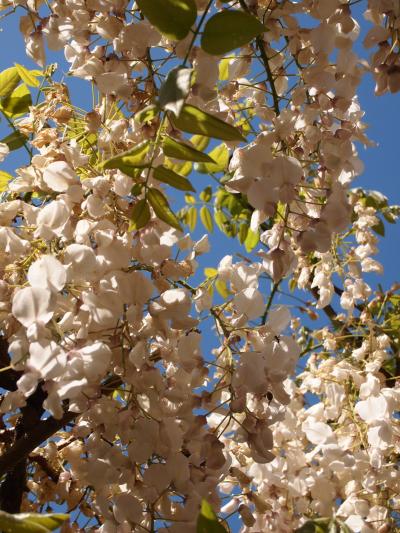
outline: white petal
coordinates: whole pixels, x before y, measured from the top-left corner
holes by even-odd
[[[378,396],[371,396],[367,399],[363,401],[358,402],[355,407],[355,411],[366,423],[371,423],[377,420],[381,420],[386,417],[387,413],[387,402],[384,396],[380,395]]]
[[[51,290],[51,291],[56,292],[61,291],[65,285],[67,276],[65,266],[54,257],[50,255],[46,255],[41,257],[31,265],[28,271],[27,278],[32,287],[38,287]]]
[[[64,161],[58,161],[51,163],[46,167],[43,173],[43,179],[49,188],[57,192],[66,192],[71,185],[77,182],[78,178],[73,169]]]
[[[47,289],[36,287],[27,287],[18,291],[14,296],[12,306],[12,312],[15,318],[25,326],[28,327],[37,321],[45,324],[53,317],[53,310],[52,293]]]

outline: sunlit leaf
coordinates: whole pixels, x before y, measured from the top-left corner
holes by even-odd
[[[44,76],[42,75],[44,74],[39,71],[33,70],[29,70],[25,67],[24,66],[17,63],[15,63],[15,67],[22,81],[27,85],[33,87],[38,87],[40,86],[40,82],[37,78],[39,77],[37,76]]]
[[[170,208],[168,201],[161,191],[154,188],[150,188],[147,193],[147,197],[149,202],[158,218],[173,227],[179,230],[182,230],[181,226],[177,217]]]
[[[32,104],[32,99],[29,90],[25,84],[22,84],[16,88],[12,93],[2,100],[1,105],[4,112],[10,117],[16,117],[24,114],[28,112],[29,108]]]
[[[185,143],[176,140],[168,136],[165,136],[163,142],[163,151],[166,156],[187,161],[210,162],[214,162],[208,155],[201,152],[192,147]]]
[[[212,278],[217,276],[218,274],[218,270],[214,268],[208,267],[204,269],[204,273],[207,278]]]
[[[245,242],[248,234],[249,229],[249,225],[246,223],[242,223],[239,228],[238,239],[239,237],[239,241],[242,245]]]
[[[246,239],[244,242],[245,248],[248,253],[252,251],[257,245],[259,241],[259,233],[254,232],[250,229],[249,229],[247,234]]]
[[[11,67],[6,69],[0,73],[0,98],[4,98],[10,95],[18,85],[20,82],[20,77],[16,68],[17,67]]]
[[[209,156],[217,163],[211,164],[200,163],[196,165],[196,169],[198,172],[206,174],[211,173],[215,173],[224,171],[227,167],[229,162],[229,151],[225,144],[222,143],[209,152]]]
[[[197,524],[197,533],[226,533],[226,530],[219,521],[215,513],[209,503],[205,500],[203,500],[201,505],[201,509],[198,517]]]
[[[129,231],[139,230],[145,226],[149,221],[151,216],[149,206],[146,199],[140,199],[134,206],[131,213],[130,218]]]
[[[191,191],[196,192],[192,185],[190,181],[186,178],[163,166],[159,166],[153,170],[153,177],[159,181],[167,184],[179,190],[187,191]]]
[[[160,111],[158,106],[154,104],[152,104],[147,106],[140,111],[135,114],[135,120],[140,123],[142,124],[146,124],[152,121],[158,115],[159,111]]]
[[[144,16],[164,35],[173,40],[181,40],[186,37],[195,21],[197,16],[197,9],[195,0],[137,0],[137,3]]]
[[[237,128],[212,115],[201,110],[193,105],[185,104],[182,109],[181,114],[177,117],[171,117],[175,128],[185,132],[197,134],[228,141],[244,141],[245,139]]]
[[[148,163],[146,157],[150,147],[150,143],[148,141],[144,141],[133,148],[106,161],[101,165],[103,169],[118,169],[129,175],[135,175],[135,169],[148,167]]]
[[[196,228],[197,220],[197,211],[196,207],[193,206],[188,209],[186,216],[186,222],[189,227],[189,228],[192,232]]]
[[[11,514],[1,511],[0,512],[0,527],[3,533],[46,533],[59,528],[65,521],[69,519],[69,515],[65,514],[43,514],[29,513]]]
[[[207,230],[208,232],[212,232],[213,230],[213,219],[211,214],[207,206],[202,206],[200,210],[200,218],[204,226]]]
[[[189,93],[193,69],[191,69],[180,67],[176,67],[169,72],[164,82],[160,88],[158,101],[161,108],[168,110],[175,114],[177,116],[181,113],[185,100]]]
[[[199,195],[201,200],[206,203],[210,201],[212,197],[212,188],[209,186],[207,186]]]
[[[214,55],[223,55],[230,51],[247,44],[258,35],[266,31],[264,25],[255,17],[243,11],[233,10],[224,10],[211,17],[207,22],[202,37],[201,46],[205,52]]]
[[[9,181],[13,178],[11,175],[4,171],[1,171],[0,169],[0,192],[4,192],[4,191],[8,190],[8,185]]]
[[[17,131],[12,132],[12,133],[0,140],[1,143],[6,143],[9,148],[10,151],[16,150],[22,146],[23,146],[27,139],[26,138],[23,134],[18,131]]]
[[[200,151],[204,151],[207,147],[210,141],[210,138],[206,136],[195,134],[197,135],[193,135],[190,139],[190,142],[196,149]]]

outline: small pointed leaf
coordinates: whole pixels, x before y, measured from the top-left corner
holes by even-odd
[[[28,112],[29,108],[32,104],[31,96],[29,90],[25,84],[22,84],[16,88],[12,93],[2,100],[1,106],[4,112],[10,117],[16,117],[24,114]]]
[[[213,230],[213,221],[212,216],[207,206],[202,206],[200,210],[200,217],[203,224],[206,230],[211,233]]]
[[[159,97],[159,103],[160,107],[173,113],[177,116],[180,114],[190,90],[191,78],[194,69],[190,69],[181,67],[176,67],[169,72],[166,79],[160,88]]]
[[[166,198],[160,190],[153,188],[149,188],[147,194],[148,200],[158,218],[173,227],[177,229],[182,231],[182,229],[178,219],[171,209]]]
[[[146,199],[140,199],[134,206],[132,210],[130,218],[129,231],[139,230],[145,226],[149,221],[151,216],[149,207]]]
[[[146,160],[146,156],[149,150],[150,144],[148,141],[144,141],[133,148],[106,161],[102,165],[102,169],[118,169],[127,174],[131,175],[130,173],[136,169],[148,167],[148,163]]]
[[[33,87],[39,87],[40,83],[38,79],[37,80],[38,75],[37,73],[38,71],[31,70],[31,71],[27,69],[22,65],[15,63],[15,67],[22,81],[27,85]],[[43,73],[40,73],[39,76],[43,76]]]
[[[6,143],[9,148],[10,151],[16,150],[22,146],[23,146],[27,139],[26,138],[21,132],[17,131],[13,131],[12,133],[0,140],[1,143]]]
[[[189,32],[197,17],[197,9],[195,0],[137,0],[138,5],[143,14],[150,22],[154,26],[163,34],[170,39],[175,40],[183,40]]]
[[[193,206],[188,209],[186,217],[186,222],[192,232],[195,228],[197,223],[197,211],[196,207]]]
[[[172,121],[175,128],[185,132],[203,135],[206,136],[228,141],[244,141],[245,139],[237,128],[210,114],[205,112],[194,106],[186,104],[184,105],[180,114],[178,117],[172,117]]]
[[[6,69],[0,73],[0,98],[4,98],[10,95],[18,85],[20,82],[20,77],[16,68],[12,67]]]
[[[230,51],[243,46],[249,43],[258,35],[266,31],[265,27],[257,18],[250,14],[243,11],[233,10],[223,10],[209,19],[205,26],[201,42],[201,46],[204,51],[212,55],[223,55]]]
[[[202,501],[201,510],[197,522],[197,533],[226,533],[226,530],[219,521],[215,513],[209,503],[205,500]]]
[[[214,161],[208,155],[201,152],[192,147],[185,143],[176,140],[168,136],[166,136],[163,141],[163,151],[166,156],[187,161],[192,161],[213,163]]]
[[[207,174],[212,173],[216,173],[225,171],[228,165],[229,161],[229,151],[225,144],[222,143],[209,152],[209,156],[217,163],[213,164],[208,164],[201,163],[196,165],[196,170],[201,173]]]
[[[159,166],[153,170],[153,177],[159,181],[167,184],[179,190],[196,192],[192,185],[190,181],[186,178],[163,166]]]
[[[6,172],[0,170],[0,193],[4,192],[4,191],[8,190],[8,184],[9,182],[12,178],[12,176]]]

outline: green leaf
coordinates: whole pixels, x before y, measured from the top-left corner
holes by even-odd
[[[258,232],[256,233],[249,229],[248,232],[246,239],[244,243],[246,251],[249,253],[256,247],[259,241],[259,234]]]
[[[202,37],[201,46],[204,51],[212,55],[223,55],[230,51],[243,46],[247,44],[251,41],[258,35],[266,31],[264,25],[255,17],[243,11],[233,10],[225,10],[216,14],[207,21]]]
[[[151,216],[149,207],[146,199],[141,199],[134,205],[131,214],[130,218],[129,231],[133,231],[138,230],[144,227],[149,221]]]
[[[180,67],[176,67],[169,72],[164,82],[160,88],[159,95],[159,103],[160,107],[173,113],[177,116],[180,114],[190,90],[191,80],[193,69],[191,69]]]
[[[159,181],[167,184],[179,190],[196,192],[192,185],[190,181],[186,178],[163,166],[159,166],[154,169],[153,173],[153,177]]]
[[[158,218],[173,227],[181,231],[182,229],[178,219],[175,215],[170,208],[167,200],[165,196],[158,189],[152,188],[148,188],[147,195],[149,202]]]
[[[242,223],[240,226],[238,235],[239,241],[242,245],[245,242],[248,234],[249,229],[249,225],[246,223]]]
[[[212,197],[212,188],[209,186],[207,186],[199,195],[201,200],[206,203],[210,201]]]
[[[213,230],[213,221],[212,216],[207,206],[202,206],[200,210],[200,218],[206,230],[211,233]]]
[[[166,156],[187,161],[192,161],[213,163],[214,161],[208,155],[201,152],[192,147],[185,143],[176,140],[168,136],[165,136],[163,142],[163,151]]]
[[[27,68],[17,63],[14,63],[15,67],[22,81],[27,85],[33,87],[39,87],[40,83],[38,79],[36,78],[39,76],[43,76],[43,73],[37,74],[38,71],[25,69]]]
[[[373,231],[379,235],[383,237],[385,236],[385,227],[383,222],[380,218],[379,221],[376,225],[372,226]]]
[[[153,120],[155,119],[159,112],[159,108],[156,104],[152,104],[147,106],[140,111],[135,114],[135,120],[141,124],[145,124],[149,123]]]
[[[16,117],[24,114],[28,112],[29,108],[32,104],[31,96],[29,90],[25,84],[20,84],[12,93],[2,100],[1,105],[4,112],[10,117]]]
[[[197,9],[195,0],[137,0],[137,3],[144,16],[164,35],[173,40],[183,40],[189,32],[197,17]]]
[[[104,169],[118,169],[128,175],[135,177],[136,175],[136,169],[145,168],[149,166],[146,160],[146,156],[149,150],[150,145],[149,141],[144,141],[133,148],[106,161],[100,166]]]
[[[15,66],[10,68],[6,69],[0,73],[0,98],[4,98],[10,95],[18,85],[20,82],[20,77]]]
[[[192,206],[188,210],[186,214],[186,223],[189,227],[189,229],[193,232],[196,226],[197,222],[197,211],[196,207]]]
[[[206,136],[200,135],[193,135],[190,139],[191,144],[198,150],[200,151],[204,151],[207,147],[210,141],[210,138]]]
[[[13,178],[13,176],[4,171],[1,171],[0,169],[0,192],[4,192],[4,191],[8,190],[8,185],[9,181]]]
[[[65,514],[50,514],[44,515],[33,513],[10,514],[2,511],[0,511],[0,528],[5,533],[46,533],[50,531],[53,531],[61,526],[65,521],[69,519],[69,515]]]
[[[213,278],[217,276],[218,274],[218,270],[214,268],[208,267],[204,269],[204,273],[207,279],[208,278]]]
[[[225,144],[223,143],[213,149],[208,155],[217,163],[213,164],[208,164],[200,163],[196,165],[196,170],[201,173],[207,174],[211,173],[215,173],[224,171],[227,167],[229,162],[229,151]]]
[[[218,293],[225,299],[229,297],[230,293],[228,289],[227,285],[225,281],[220,279],[217,279],[215,282],[215,287]]]
[[[194,196],[189,194],[185,194],[185,199],[186,203],[191,204],[195,204],[196,202],[196,200]]]
[[[22,133],[18,131],[17,131],[12,132],[12,133],[0,140],[0,142],[4,143],[8,145],[10,151],[16,150],[17,149],[24,145],[27,139],[26,138]]]
[[[216,515],[209,503],[204,499],[202,500],[201,509],[198,517],[197,524],[197,533],[226,533],[226,529],[220,524]]]
[[[228,141],[244,141],[245,139],[237,128],[208,113],[207,113],[192,105],[188,104],[184,105],[180,114],[178,117],[171,117],[174,127],[182,131],[206,136]]]

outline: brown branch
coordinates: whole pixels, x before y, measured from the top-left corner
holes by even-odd
[[[47,420],[42,420],[33,428],[16,441],[13,445],[0,456],[0,477],[4,475],[22,461],[26,460],[27,456],[44,441],[48,439],[76,417],[78,413],[66,412],[61,419],[56,419],[50,416]]]

